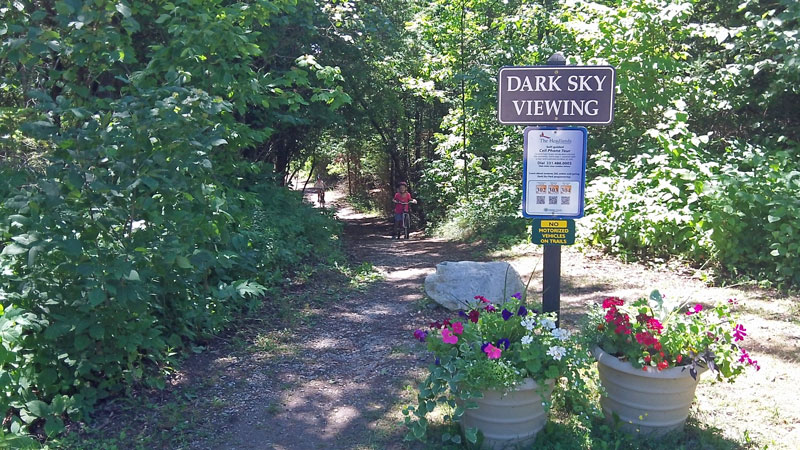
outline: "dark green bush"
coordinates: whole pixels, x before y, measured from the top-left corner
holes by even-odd
[[[30,125],[28,132],[56,145],[45,173],[32,178],[4,177],[0,191],[7,195],[0,205],[0,273],[0,410],[7,414],[7,429],[16,434],[26,431],[60,432],[65,416],[75,420],[99,400],[138,383],[162,387],[164,379],[153,371],[190,343],[223,330],[236,315],[256,305],[267,287],[278,285],[293,268],[328,258],[336,245],[334,221],[302,203],[300,195],[275,185],[268,169],[248,162],[230,162],[213,120],[230,106],[199,91],[177,87],[159,89],[110,103],[108,112],[74,118],[71,127],[58,130],[46,119]],[[69,117],[69,105],[50,109],[65,118]]]

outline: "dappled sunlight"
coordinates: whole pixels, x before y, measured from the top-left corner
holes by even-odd
[[[408,280],[412,279],[417,280],[426,276],[431,273],[433,273],[435,269],[429,268],[428,269],[422,268],[410,268],[408,269],[403,269],[391,271],[387,272],[386,279],[390,281],[403,280]]]

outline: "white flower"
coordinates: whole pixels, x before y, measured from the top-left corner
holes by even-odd
[[[541,320],[541,324],[543,327],[551,329],[551,330],[556,328],[556,324],[554,320],[546,318],[545,318]]]
[[[548,349],[547,354],[548,355],[552,356],[554,360],[560,360],[566,353],[566,349],[563,347],[557,346],[553,346]]]
[[[531,317],[527,317],[523,319],[522,319],[520,323],[525,328],[529,331],[532,331],[536,324],[536,322],[535,318]]]
[[[521,343],[524,344],[529,344],[533,341],[533,337],[529,335],[525,335],[521,340]]]
[[[562,341],[563,341],[567,340],[570,336],[571,335],[570,331],[564,329],[556,328],[551,331],[552,335],[556,338]]]

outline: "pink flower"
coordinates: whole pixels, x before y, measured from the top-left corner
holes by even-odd
[[[737,324],[734,329],[734,341],[740,341],[744,340],[744,337],[747,336],[746,330],[741,324]]]
[[[490,303],[488,299],[487,299],[483,296],[478,295],[474,297],[477,300],[479,300],[484,303]]]
[[[450,330],[445,328],[442,332],[442,339],[444,343],[451,344],[455,344],[458,342],[458,338],[454,335],[452,335]]]
[[[484,351],[487,355],[489,359],[499,359],[501,355],[501,350],[493,345],[492,344],[488,344],[484,349]]]
[[[454,334],[459,335],[463,333],[464,329],[463,325],[461,322],[457,322],[452,324],[452,330]]]
[[[686,313],[687,316],[692,315],[698,313],[703,310],[703,306],[699,304],[696,304],[693,309],[694,310],[688,311]]]
[[[487,305],[484,309],[488,312],[492,312],[496,311],[496,308],[491,304],[487,304]]]

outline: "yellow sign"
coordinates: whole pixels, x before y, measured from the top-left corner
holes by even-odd
[[[542,219],[541,222],[541,228],[567,228],[567,221],[565,220],[548,220]]]

